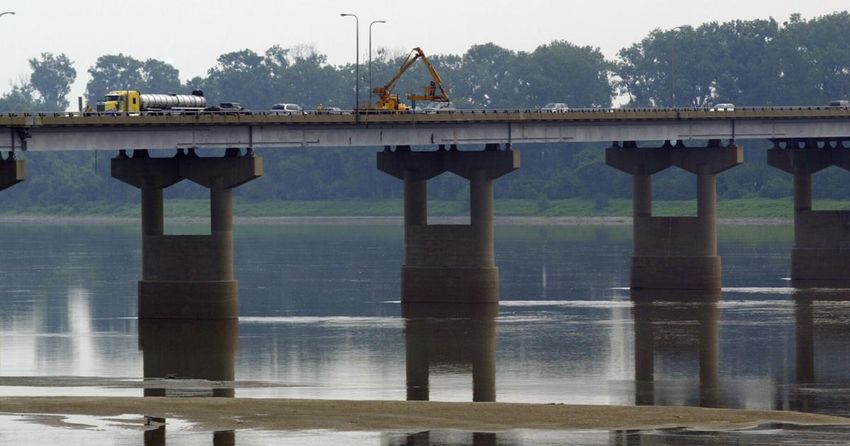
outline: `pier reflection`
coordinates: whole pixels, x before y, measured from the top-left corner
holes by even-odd
[[[442,304],[410,303],[402,305],[402,315],[405,319],[404,328],[406,347],[406,367],[407,401],[426,401],[430,399],[430,373],[441,374],[472,373],[472,402],[496,402],[496,318],[498,314],[498,304]],[[446,439],[431,439],[433,433],[426,431],[411,434],[385,437],[384,442],[388,446],[422,446],[434,444],[479,445],[497,445],[496,433],[469,433],[445,443]]]
[[[847,416],[850,411],[850,380],[847,375],[848,359],[850,356],[850,289],[811,288],[813,289],[796,289],[793,294],[794,301],[796,370],[794,391],[790,398],[790,409],[799,411],[831,413]],[[828,393],[817,389],[831,389]]]
[[[407,304],[401,309],[405,322],[407,400],[430,400],[430,374],[432,369],[459,372],[471,369],[472,379],[472,401],[496,401],[495,376],[496,328],[495,319],[498,314],[498,305],[420,304]]]
[[[185,320],[141,319],[139,323],[139,345],[143,355],[144,397],[234,397],[235,354],[238,346],[238,321],[234,319],[214,320]],[[148,430],[144,433],[144,446],[166,446],[166,420],[158,417],[147,417]],[[219,431],[213,433],[213,446],[235,445],[235,431]]]
[[[635,369],[635,405],[698,405],[702,407],[720,407],[718,380],[719,368],[718,328],[720,291],[664,290],[633,290],[631,296],[633,301]],[[693,368],[694,360],[698,371],[698,391],[687,387],[695,375]],[[655,371],[658,363],[664,368],[662,373]],[[662,379],[667,383],[663,387],[655,385]],[[685,382],[685,386],[677,385]]]

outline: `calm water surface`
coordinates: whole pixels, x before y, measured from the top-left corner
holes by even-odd
[[[240,283],[240,322],[139,323],[136,316],[136,283],[141,273],[141,247],[138,225],[1,225],[0,292],[0,395],[215,396],[513,402],[628,405],[645,404],[796,410],[850,416],[850,291],[793,291],[787,281],[792,234],[791,226],[721,226],[719,238],[724,284],[722,295],[629,295],[630,226],[498,227],[496,253],[501,276],[501,306],[497,309],[400,308],[401,226],[237,226],[234,233],[236,273]],[[428,444],[736,444],[774,444],[805,439],[804,444],[841,444],[850,437],[844,430],[765,427],[757,430],[707,434],[693,431],[605,432],[556,432],[514,431],[502,433],[431,432],[427,433],[259,432],[218,433],[224,444],[358,444],[381,445]],[[48,444],[60,434],[84,438],[91,444],[142,444],[139,419],[77,421],[90,429],[45,428],[13,415],[0,416],[0,444]],[[169,419],[168,438],[177,444],[211,444],[211,433],[200,434]],[[202,227],[171,227],[172,232],[202,231]]]

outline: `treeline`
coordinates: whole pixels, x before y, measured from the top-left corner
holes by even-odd
[[[513,51],[491,44],[475,45],[461,55],[439,54],[430,56],[458,106],[478,109],[529,108],[548,102],[566,102],[572,107],[609,107],[616,98],[628,98],[627,106],[700,106],[728,101],[739,105],[822,105],[833,99],[850,98],[850,14],[842,12],[807,20],[796,15],[781,24],[772,19],[715,23],[653,31],[641,41],[621,50],[616,60],[606,60],[599,49],[556,40],[528,52]],[[102,56],[87,70],[91,77],[86,89],[87,102],[94,103],[108,90],[129,88],[149,92],[205,91],[210,102],[236,101],[253,110],[264,110],[278,102],[296,102],[310,109],[318,104],[351,108],[354,104],[354,65],[329,65],[325,56],[307,46],[288,48],[273,46],[261,55],[249,49],[223,54],[205,75],[181,82],[178,69],[158,59],[139,60],[124,54]],[[239,188],[236,194],[247,200],[375,199],[401,196],[397,181],[375,170],[373,149],[302,150],[259,150],[265,161],[266,177]],[[523,169],[497,182],[497,196],[540,200],[577,197],[592,198],[603,204],[609,198],[630,196],[630,178],[605,165],[602,146],[582,144],[523,146]],[[115,203],[135,202],[136,191],[109,178],[108,156],[89,153],[27,153],[28,180],[2,194],[10,205],[21,208],[100,201]],[[46,53],[30,60],[31,77],[0,97],[0,112],[65,110],[69,105],[67,95],[78,71],[66,56]],[[746,163],[719,176],[718,193],[723,198],[788,196],[791,192],[790,176],[765,165],[766,141],[747,141]],[[686,199],[694,196],[694,177],[672,169],[656,176],[656,197],[664,199]],[[829,169],[815,180],[817,196],[850,199],[850,188],[841,187],[850,177],[837,169]],[[380,49],[372,64],[372,84],[377,87],[392,76],[406,54],[392,54]],[[464,199],[466,182],[444,175],[429,185],[431,197]],[[429,80],[421,64],[403,77],[395,91],[404,96],[420,90]],[[206,191],[188,184],[168,190],[171,196],[203,196]],[[361,68],[361,101],[368,100],[368,69]]]

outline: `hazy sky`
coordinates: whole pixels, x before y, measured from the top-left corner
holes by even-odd
[[[361,64],[368,58],[368,23],[375,19],[389,22],[373,25],[373,53],[380,46],[403,52],[420,45],[428,54],[461,54],[472,44],[491,42],[513,50],[532,50],[538,45],[559,39],[600,48],[607,57],[614,58],[619,49],[641,39],[653,29],[699,24],[704,22],[773,17],[782,23],[795,11],[809,18],[849,8],[848,0],[641,0],[443,0],[416,1],[402,0],[230,0],[0,0],[0,11],[15,11],[17,15],[0,17],[0,37],[5,42],[0,65],[0,92],[8,92],[11,83],[29,75],[28,60],[42,52],[65,53],[73,60],[79,75],[69,98],[82,94],[88,79],[87,70],[100,55],[123,53],[139,59],[154,58],[167,61],[179,69],[183,80],[206,73],[221,53],[248,48],[260,54],[275,43],[287,47],[309,44],[328,57],[332,65],[355,61],[354,18],[338,16],[341,11],[359,15]]]

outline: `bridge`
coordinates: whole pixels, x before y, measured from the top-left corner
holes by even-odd
[[[794,286],[847,286],[850,273],[850,211],[813,211],[811,204],[812,174],[832,165],[850,170],[850,107],[750,107],[731,110],[683,109],[579,109],[556,113],[531,110],[495,111],[471,110],[437,113],[280,114],[273,112],[249,113],[186,113],[150,112],[137,114],[53,113],[0,115],[0,130],[10,136],[0,139],[0,149],[10,152],[0,163],[0,190],[24,180],[24,162],[15,158],[17,151],[106,150],[119,152],[111,161],[112,177],[141,189],[143,266],[139,289],[139,319],[225,319],[238,317],[238,285],[233,273],[231,189],[263,175],[262,159],[252,153],[255,148],[379,147],[376,167],[404,182],[405,261],[401,269],[402,303],[498,304],[499,276],[494,254],[493,181],[521,167],[518,145],[541,143],[605,143],[607,164],[633,176],[634,251],[631,264],[631,287],[635,290],[682,290],[719,291],[721,282],[721,260],[716,251],[716,175],[743,162],[742,139],[770,139],[775,146],[768,151],[768,164],[794,175],[795,236],[791,273]],[[194,236],[165,235],[163,229],[163,190],[185,178],[210,189],[211,234]],[[448,171],[470,181],[470,223],[466,225],[434,225],[428,223],[427,180]],[[652,174],[674,166],[695,174],[697,186],[697,215],[689,217],[652,216]],[[223,157],[199,157],[195,149],[225,149]],[[165,157],[151,157],[151,151],[174,151]],[[434,150],[415,150],[411,147],[430,147]],[[476,144],[485,150],[470,150]]]
[[[0,127],[9,137],[0,139],[0,150],[149,150],[153,149],[249,147],[253,148],[336,147],[459,145],[496,143],[523,144],[538,143],[689,140],[806,139],[848,139],[850,124],[850,109],[835,107],[751,107],[720,111],[700,109],[577,109],[566,112],[544,112],[532,110],[497,111],[475,110],[435,113],[290,114],[267,112],[245,114],[227,113],[182,113],[151,112],[138,114],[56,113],[22,114],[0,116]]]

